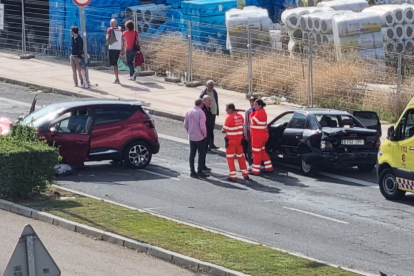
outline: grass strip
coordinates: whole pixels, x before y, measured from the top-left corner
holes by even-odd
[[[151,215],[147,213],[143,213],[98,200],[82,197],[64,199],[54,199],[50,197],[46,200],[35,200],[20,202],[20,204],[70,220],[106,231],[114,233],[156,246],[204,261],[248,274],[258,276],[280,275],[287,276],[302,276],[335,275],[342,276],[355,274],[341,269],[328,266],[301,258],[260,245],[254,245],[226,237],[222,235],[205,231]]]

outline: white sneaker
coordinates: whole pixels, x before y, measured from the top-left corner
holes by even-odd
[[[134,80],[134,78],[135,77],[131,76],[127,79],[130,80]]]

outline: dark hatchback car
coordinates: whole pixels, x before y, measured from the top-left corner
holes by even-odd
[[[86,100],[66,102],[49,105],[29,115],[21,121],[22,124],[31,125],[36,128],[39,137],[47,140],[48,144],[58,147],[64,163],[74,166],[83,166],[84,161],[100,161],[105,160],[124,161],[130,168],[145,168],[150,162],[153,154],[158,153],[160,146],[153,119],[149,115],[142,107],[142,103],[137,101],[104,100],[86,99]]]
[[[303,109],[301,110],[291,111],[285,112],[278,116],[268,124],[269,138],[266,148],[272,158],[282,158],[287,161],[300,164],[300,168],[304,174],[311,174],[317,172],[321,166],[336,166],[349,167],[358,166],[358,169],[363,172],[369,172],[373,170],[376,164],[378,149],[380,145],[381,129],[381,125],[378,117],[375,112],[365,111],[359,111],[352,114],[343,111],[322,109]]]

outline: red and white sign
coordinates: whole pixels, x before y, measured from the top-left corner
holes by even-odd
[[[86,6],[90,4],[92,0],[73,0],[74,3],[78,6],[82,7]]]

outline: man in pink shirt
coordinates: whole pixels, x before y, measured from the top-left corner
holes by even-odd
[[[202,178],[209,177],[202,171],[205,167],[205,162],[207,146],[208,140],[207,141],[206,118],[204,111],[203,113],[202,106],[203,106],[202,99],[197,99],[195,102],[195,106],[187,112],[185,117],[184,126],[188,133],[190,145],[190,156],[189,160],[191,172],[190,176],[194,178],[198,177]],[[195,169],[194,160],[196,154],[198,150],[198,168],[196,173]]]

